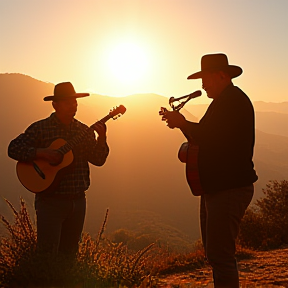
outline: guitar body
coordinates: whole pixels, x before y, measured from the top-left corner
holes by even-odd
[[[41,159],[35,160],[31,162],[17,162],[16,169],[17,175],[19,180],[24,187],[28,190],[34,193],[39,193],[43,192],[48,193],[55,189],[58,185],[65,174],[71,169],[73,162],[74,158],[72,150],[74,147],[83,141],[83,137],[81,133],[75,136],[74,141],[70,141],[69,145],[66,145],[70,148],[64,151],[62,162],[58,165],[52,165],[46,161]],[[112,110],[103,118],[90,126],[90,129],[94,130],[93,126],[98,122],[104,123],[110,119],[115,120],[126,112],[126,108],[122,105],[120,105]],[[64,139],[58,138],[50,144],[49,148],[55,150],[65,147],[66,142]]]
[[[45,175],[45,179],[42,178],[35,168],[33,162],[17,162],[16,169],[17,174],[18,178],[23,186],[30,191],[34,193],[48,192],[57,186],[61,177],[67,170],[72,163],[74,159],[72,150],[71,150],[65,154],[62,161],[58,166],[54,166],[43,160],[42,159],[34,160],[34,162]],[[56,150],[66,144],[66,140],[59,138],[52,142],[48,148]]]
[[[199,196],[204,194],[204,192],[201,186],[198,168],[198,155],[199,147],[196,145],[189,142],[184,142],[181,146],[178,153],[178,157],[179,159],[182,163],[186,163],[186,176],[187,182],[193,195],[195,196]]]
[[[193,139],[192,139],[184,134],[189,141],[185,142],[181,145],[178,153],[178,157],[181,162],[186,164],[186,178],[191,191],[194,196],[199,196],[204,194],[200,181],[198,166],[198,155],[199,147],[193,143]],[[172,96],[169,100],[169,104],[170,104],[174,111],[179,111],[190,98],[184,102],[180,103],[176,108],[173,104],[174,101],[178,101],[184,97],[190,96],[194,94],[194,93],[175,99]],[[170,112],[164,107],[162,107],[158,114],[163,116],[162,119],[164,121],[168,121],[165,114]],[[195,91],[197,92],[193,98],[201,95],[201,91]]]

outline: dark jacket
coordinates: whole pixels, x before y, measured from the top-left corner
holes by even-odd
[[[254,165],[252,160],[255,137],[254,109],[251,102],[246,94],[239,88],[231,84],[224,90],[218,98],[212,101],[205,114],[199,123],[189,123],[192,136],[199,146],[198,164],[200,180],[205,193],[211,193],[222,190],[247,186],[255,182],[258,178],[254,169]]]

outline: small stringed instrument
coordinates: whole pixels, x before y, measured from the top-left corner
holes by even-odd
[[[66,140],[59,138],[53,141],[48,148],[55,150],[59,150],[63,154],[63,158],[61,163],[57,165],[53,165],[46,161],[42,159],[36,159],[31,162],[17,162],[16,169],[17,175],[19,180],[24,187],[33,193],[48,192],[52,190],[56,187],[63,177],[67,172],[74,159],[72,149],[83,141],[83,135],[82,134],[75,136],[72,140],[67,142]],[[126,108],[122,105],[120,105],[112,110],[103,118],[92,125],[87,129],[93,129],[93,125],[99,122],[105,123],[107,121],[112,118],[114,120],[121,116],[126,112]]]
[[[198,154],[199,146],[194,143],[193,139],[186,136],[189,142],[184,142],[180,147],[178,153],[178,157],[181,162],[186,164],[186,179],[191,191],[194,196],[199,196],[205,194],[201,186],[199,175],[198,166]],[[197,97],[201,95],[201,91],[196,91],[188,95],[177,98],[171,97],[169,100],[169,104],[172,108],[175,112],[175,110],[179,111],[190,99]],[[183,98],[187,98],[184,102],[180,102],[179,106],[174,106],[173,102],[178,101]],[[164,115],[168,111],[165,107],[161,107],[160,115]]]

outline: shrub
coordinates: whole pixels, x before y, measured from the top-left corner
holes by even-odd
[[[203,250],[199,245],[195,244],[193,252],[182,254],[171,252],[151,243],[147,246],[136,251],[130,250],[126,244],[113,242],[103,236],[108,214],[107,210],[103,224],[95,240],[87,233],[83,233],[76,261],[66,258],[37,252],[36,245],[37,236],[36,229],[32,224],[23,199],[21,199],[21,207],[18,213],[8,200],[5,200],[15,215],[15,224],[10,224],[5,217],[0,215],[1,220],[9,233],[8,237],[2,237],[0,245],[0,286],[4,288],[13,287],[76,287],[112,287],[152,287],[157,281],[157,276],[160,275],[191,270],[201,267],[205,264]],[[145,245],[150,242],[150,238],[144,235],[135,239],[133,236],[128,240],[138,247]],[[118,240],[127,240],[127,233],[120,230]]]
[[[274,180],[269,182],[263,190],[265,197],[258,200],[256,202],[252,207],[247,210],[240,226],[239,240],[242,245],[256,249],[271,249],[280,247],[283,244],[287,244],[288,242],[288,181],[284,180],[280,182]]]
[[[16,274],[25,279],[25,277],[19,269],[19,267],[25,266],[31,257],[35,254],[36,248],[36,234],[35,229],[32,224],[23,199],[20,200],[21,207],[19,212],[17,212],[11,203],[7,199],[6,201],[13,213],[15,218],[15,222],[13,226],[8,222],[4,216],[0,215],[0,219],[8,231],[10,236],[9,238],[1,238],[0,263],[0,269],[1,273],[0,275],[1,283],[9,282],[16,277],[15,274]]]
[[[151,255],[147,252],[152,248],[153,244],[135,253],[128,253],[126,245],[121,244],[116,244],[111,242],[102,236],[108,216],[108,210],[107,210],[104,222],[97,239],[93,239],[89,234],[84,233],[80,244],[76,261],[71,262],[71,259],[58,256],[56,257],[50,254],[37,252],[36,247],[36,241],[37,237],[35,228],[32,224],[23,199],[21,199],[21,207],[19,213],[7,199],[6,201],[14,213],[15,221],[13,225],[8,222],[4,216],[0,215],[2,222],[9,233],[9,237],[2,237],[0,247],[0,281],[1,287],[11,287],[11,285],[32,286],[38,285],[67,286],[81,284],[85,287],[94,287],[122,285],[133,286],[139,285],[148,277],[154,261],[150,261]]]
[[[138,251],[143,249],[153,243],[157,243],[158,242],[153,235],[149,234],[137,233],[132,232],[125,229],[119,229],[115,231],[110,236],[112,242],[120,244],[121,243],[125,245],[130,250],[134,251]]]

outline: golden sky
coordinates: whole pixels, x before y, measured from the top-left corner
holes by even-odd
[[[137,93],[154,93],[168,97],[185,95],[201,88],[201,80],[187,80],[187,76],[200,70],[200,60],[202,55],[211,53],[222,52],[227,54],[231,64],[242,66],[244,73],[233,82],[247,93],[252,101],[280,102],[288,100],[288,52],[288,39],[287,35],[288,19],[288,0],[282,0],[67,0],[0,0],[0,73],[22,73],[43,81],[54,83],[71,81],[78,93],[86,91],[111,96],[124,96]],[[195,103],[206,103],[208,100],[204,92],[202,97],[195,99]]]

